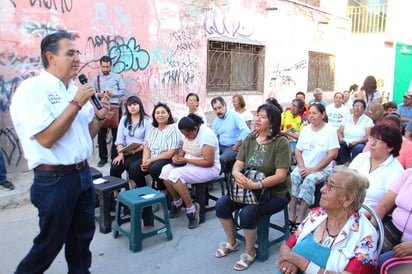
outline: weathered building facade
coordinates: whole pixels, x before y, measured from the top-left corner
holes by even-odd
[[[320,87],[327,91],[342,90],[354,82],[360,83],[368,74],[386,74],[384,67],[363,63],[360,59],[371,51],[361,50],[355,53],[351,32],[351,19],[346,16],[348,0],[304,1],[260,0],[255,1],[237,0],[141,0],[134,1],[118,0],[87,1],[65,0],[1,0],[0,7],[2,14],[0,21],[0,124],[0,143],[10,170],[25,169],[22,152],[10,118],[8,109],[14,93],[21,81],[38,73],[42,69],[39,46],[41,39],[49,33],[59,30],[66,30],[77,34],[82,63],[81,72],[91,78],[99,72],[99,59],[103,54],[113,58],[113,70],[122,74],[129,91],[141,97],[149,114],[154,103],[160,101],[168,103],[176,115],[185,108],[184,102],[187,92],[197,92],[200,97],[200,106],[203,111],[211,111],[210,100],[213,96],[223,95],[231,105],[231,96],[238,93],[245,95],[249,109],[255,109],[269,96],[273,96],[283,103],[289,102],[297,91],[310,91],[315,87]],[[391,55],[381,46],[381,57]]]

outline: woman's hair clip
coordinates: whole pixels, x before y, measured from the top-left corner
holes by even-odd
[[[152,105],[155,107],[162,106],[167,106],[167,103],[162,102],[158,102]]]

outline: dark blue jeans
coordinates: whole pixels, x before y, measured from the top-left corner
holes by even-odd
[[[365,144],[358,144],[352,147],[350,147],[345,143],[341,144],[340,143],[339,153],[338,151],[338,156],[337,160],[338,164],[344,164],[348,162],[351,162],[358,154],[362,152],[364,147],[365,147]]]
[[[240,224],[239,224],[242,229],[253,229],[257,228],[258,217],[269,213],[273,214],[283,209],[288,203],[290,199],[288,194],[288,196],[284,198],[272,197],[266,201],[262,202],[258,205],[245,204],[237,203],[231,200],[228,195],[224,195],[218,199],[215,209],[216,209],[216,217],[224,219],[228,219],[232,218],[232,212],[236,210],[242,208],[239,214]]]
[[[34,181],[31,187],[31,200],[33,204],[38,210],[40,232],[33,241],[33,245],[30,251],[17,267],[16,273],[44,273],[49,267],[64,245],[65,245],[65,255],[68,266],[68,273],[89,273],[92,258],[89,246],[94,234],[95,228],[94,212],[95,206],[95,191],[89,167],[87,166],[79,170],[63,171],[34,171]]]
[[[98,133],[98,140],[99,154],[99,158],[102,160],[108,160],[108,154],[106,137],[109,129],[107,128],[101,128]],[[111,128],[112,137],[111,152],[111,159],[113,159],[118,156],[117,151],[115,144],[117,133],[117,128]]]
[[[7,171],[4,160],[3,155],[0,151],[0,182],[3,182],[7,180]]]
[[[379,274],[380,272],[381,267],[384,262],[394,257],[393,255],[393,251],[391,250],[384,253],[381,253],[379,256],[378,261],[376,273]]]
[[[223,172],[231,172],[231,169],[238,153],[237,151],[232,150],[232,146],[227,146],[219,145],[220,156],[221,170]]]

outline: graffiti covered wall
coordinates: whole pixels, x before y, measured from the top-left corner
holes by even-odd
[[[64,0],[1,0],[0,39],[0,142],[9,170],[24,168],[24,160],[21,148],[10,119],[9,106],[18,85],[25,79],[39,73],[42,68],[39,47],[41,39],[47,34],[60,30],[66,30],[76,34],[82,62],[81,71],[90,79],[99,72],[99,58],[104,55],[109,55],[113,61],[113,71],[122,74],[128,90],[142,98],[147,112],[151,112],[153,104],[158,101],[167,102],[176,115],[185,108],[184,101],[187,92],[197,92],[200,96],[200,108],[205,111],[211,111],[209,104],[210,98],[206,93],[207,41],[210,38],[250,43],[258,43],[266,46],[265,79],[263,95],[245,95],[250,109],[255,109],[268,96],[276,96],[285,102],[298,90],[305,90],[307,75],[307,49],[313,42],[313,38],[309,33],[319,33],[318,29],[307,23],[314,20],[307,10],[298,9],[291,4],[284,1],[237,1],[152,0],[122,1],[116,0],[94,1]],[[285,20],[291,20],[293,14],[294,24],[284,24]],[[329,42],[315,36],[319,43],[325,44]],[[271,5],[276,5],[280,10],[272,12]],[[231,96],[227,96],[229,106],[231,103]],[[295,52],[284,55],[292,48]],[[304,39],[308,43],[300,43]]]
[[[202,25],[201,17],[192,14],[193,18],[199,18],[192,22],[186,15],[186,22],[180,22],[186,11],[179,5],[180,1],[169,2],[157,1],[106,1],[46,0],[1,0],[2,15],[0,23],[0,61],[1,69],[0,73],[1,95],[0,105],[1,119],[0,140],[3,153],[10,168],[20,165],[23,159],[21,150],[9,116],[9,106],[16,88],[22,80],[39,73],[42,68],[39,47],[40,41],[45,35],[60,30],[66,30],[74,33],[78,36],[77,43],[81,52],[82,65],[80,70],[90,79],[100,71],[98,61],[102,55],[109,55],[113,60],[113,71],[122,74],[129,92],[139,95],[147,106],[147,111],[151,112],[151,105],[157,101],[167,102],[173,110],[179,105],[183,105],[185,95],[191,91],[199,91],[204,84],[202,67],[205,62],[202,51],[204,47],[200,41]]]

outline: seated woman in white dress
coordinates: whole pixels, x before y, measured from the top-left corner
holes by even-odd
[[[173,199],[173,203],[169,213],[169,218],[175,218],[180,215],[180,211],[184,203],[186,207],[186,214],[189,220],[189,229],[196,228],[199,224],[199,204],[193,203],[190,194],[187,184],[192,184],[205,183],[215,178],[219,175],[221,168],[219,158],[219,144],[217,138],[211,129],[204,125],[202,118],[193,113],[181,119],[178,124],[178,128],[184,136],[182,149],[172,157],[172,163],[163,167],[160,176],[163,180],[169,193]]]

